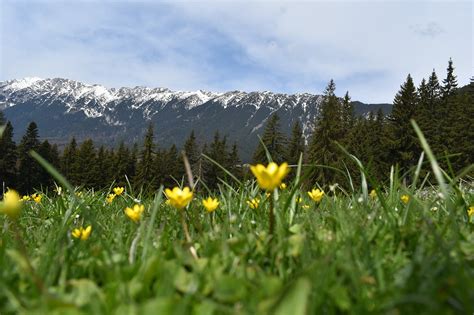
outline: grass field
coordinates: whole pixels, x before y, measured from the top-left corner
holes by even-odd
[[[286,189],[277,189],[269,195],[253,181],[232,185],[222,184],[219,192],[213,195],[219,199],[219,206],[214,212],[207,212],[201,202],[208,193],[195,193],[189,207],[179,210],[167,203],[162,188],[154,196],[146,197],[128,187],[113,198],[109,196],[114,190],[96,192],[70,187],[65,181],[61,192],[37,192],[42,198],[22,202],[22,209],[18,218],[1,217],[0,260],[0,314],[9,314],[344,314],[472,314],[474,310],[474,216],[469,216],[470,207],[474,206],[474,188],[470,182],[446,178],[447,182],[433,187],[421,180],[408,187],[402,185],[402,179],[392,174],[389,184],[372,192],[367,190],[365,178],[361,179],[360,189],[346,191],[335,185],[327,189],[319,202],[310,198],[306,190],[288,181]],[[125,209],[136,204],[145,206],[142,215],[126,215]],[[276,219],[273,234],[269,233],[269,208],[273,205]],[[91,227],[90,235],[74,229]],[[256,198],[260,200],[257,207],[247,202]]]

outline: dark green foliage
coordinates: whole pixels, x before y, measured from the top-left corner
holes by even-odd
[[[228,156],[228,159],[227,168],[235,177],[240,178],[242,177],[243,173],[243,167],[242,162],[239,157],[238,146],[237,148],[237,143],[234,142],[234,143]]]
[[[303,133],[300,121],[298,120],[293,124],[291,136],[289,142],[286,157],[286,161],[291,165],[297,165],[301,154],[304,154],[305,150],[305,140],[303,136]]]
[[[190,164],[191,168],[191,171],[195,177],[198,172],[198,171],[200,160],[200,153],[198,144],[197,144],[195,135],[194,130],[193,130],[188,138],[185,143],[183,149]],[[182,161],[182,158],[178,160]],[[183,171],[184,169],[184,164],[183,166]]]
[[[38,149],[38,154],[51,163],[54,167],[59,168],[60,160],[59,153],[58,149],[56,145],[52,145],[46,140],[41,143]],[[39,180],[42,186],[46,188],[47,187],[54,187],[54,181],[51,176],[45,169],[41,168],[40,171]]]
[[[96,153],[93,142],[90,138],[81,144],[79,148],[76,162],[77,166],[76,167],[78,171],[77,181],[76,185],[83,185],[87,187],[93,187],[96,182],[96,171],[91,165],[91,161],[96,161]]]
[[[135,183],[139,186],[154,185],[155,179],[154,168],[153,164],[155,159],[154,149],[155,145],[153,141],[154,137],[153,130],[153,126],[154,125],[150,124],[146,133],[144,141],[144,145],[142,150],[140,156],[137,167],[137,175],[135,179]]]
[[[261,140],[270,154],[273,161],[280,164],[285,161],[286,155],[287,153],[286,148],[287,140],[284,135],[281,131],[280,124],[280,120],[279,116],[275,112],[269,119],[265,126],[265,129],[262,136],[261,135]],[[264,146],[260,142],[254,154],[253,159],[254,164],[261,163],[265,163],[268,161]]]
[[[37,188],[40,187],[41,182],[40,179],[41,169],[39,165],[28,153],[32,150],[37,151],[40,145],[38,133],[38,129],[36,123],[31,122],[28,127],[24,136],[23,136],[18,148],[19,163],[18,170],[18,189],[23,193],[27,193],[31,192],[33,187]]]
[[[219,164],[224,167],[228,165],[229,159],[227,149],[227,143],[226,137],[221,138],[219,133],[220,132],[216,131],[213,142],[210,144],[208,150],[207,148],[202,152]],[[218,166],[210,161],[206,160],[203,164],[203,180],[209,188],[216,188],[218,183],[220,182],[219,179],[224,179],[226,176],[224,171]]]
[[[310,177],[312,182],[318,182],[322,184],[332,184],[337,178],[335,172],[327,167],[341,167],[342,156],[342,152],[337,146],[335,142],[342,142],[344,132],[343,125],[341,104],[335,93],[336,85],[332,79],[326,88],[320,110],[320,114],[317,118],[315,124],[315,129],[310,141],[308,156],[308,160],[311,165],[322,165],[327,166],[324,168],[314,168]]]
[[[418,95],[411,76],[408,75],[405,83],[402,85],[400,90],[395,97],[392,112],[388,120],[389,141],[388,146],[390,154],[390,163],[399,165],[401,171],[406,171],[411,167],[417,163],[418,156],[416,156],[418,141],[410,122],[415,116],[418,102]]]
[[[451,96],[456,92],[457,86],[457,78],[455,74],[454,76],[454,68],[452,59],[450,58],[447,69],[447,75],[445,79],[443,81],[442,94],[444,99],[445,99]]]
[[[9,121],[6,125],[2,135],[0,138],[0,185],[3,187],[0,187],[0,191],[3,191],[4,186],[6,188],[10,187],[12,188],[16,187],[17,173],[16,165],[17,163],[17,150],[15,142],[13,140],[13,127]]]
[[[77,159],[78,161],[77,143],[75,138],[73,137],[69,143],[64,150],[61,161],[61,170],[63,175],[67,178],[73,183],[78,182],[79,173],[78,164]]]

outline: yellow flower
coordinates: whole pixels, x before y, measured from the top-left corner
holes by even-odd
[[[29,195],[25,195],[19,200],[23,202],[24,201],[30,201],[31,199],[31,197]]]
[[[13,219],[15,219],[19,214],[21,209],[21,205],[20,198],[19,194],[14,190],[9,189],[3,196],[3,200],[0,204],[0,212],[3,213],[9,217]]]
[[[312,191],[308,192],[308,194],[312,200],[316,202],[320,202],[322,199],[325,193],[322,190],[318,189],[312,189]]]
[[[209,213],[215,211],[219,205],[219,202],[217,198],[213,198],[209,197],[206,199],[202,200],[202,203],[203,205]]]
[[[371,198],[374,199],[377,197],[377,194],[375,189],[372,189],[369,195],[370,195]]]
[[[79,191],[74,194],[78,197],[82,197],[83,196],[83,192],[81,191]]]
[[[303,205],[302,208],[306,210],[310,208],[310,206],[308,205]]]
[[[268,191],[272,191],[282,183],[282,181],[288,173],[290,169],[289,170],[288,165],[286,162],[278,166],[279,165],[271,161],[266,168],[262,163],[255,166],[251,166],[250,168],[257,180],[258,185],[263,189]]]
[[[258,198],[252,198],[254,199],[247,200],[247,203],[251,209],[255,209],[258,208],[260,201]]]
[[[88,239],[91,233],[92,229],[91,225],[90,225],[85,228],[85,229],[82,227],[74,229],[71,234],[72,234],[73,237],[80,239],[84,241]]]
[[[38,204],[41,203],[42,197],[42,195],[35,193],[32,196],[31,194],[31,198],[35,201],[34,202]]]
[[[297,197],[296,200],[297,203],[302,203],[303,201],[304,200],[300,197]]]
[[[133,208],[128,207],[125,209],[125,213],[130,219],[136,223],[141,219],[141,216],[144,210],[144,205],[135,204],[133,207]]]
[[[281,190],[285,190],[287,187],[286,183],[282,182],[279,187]]]
[[[401,201],[405,204],[409,204],[408,203],[410,199],[410,196],[406,194],[405,194],[400,197]]]
[[[106,202],[110,204],[112,203],[116,196],[115,194],[109,194],[106,199]]]
[[[170,205],[178,209],[182,209],[186,207],[191,201],[193,197],[193,193],[190,189],[189,187],[184,187],[182,190],[178,187],[174,187],[173,190],[167,189],[165,189],[165,193],[167,197],[170,202]]]
[[[474,216],[474,205],[472,206],[470,206],[467,212],[469,217],[470,217]]]
[[[120,196],[124,191],[124,187],[116,187],[114,188],[113,189],[113,193],[114,191],[115,195]]]

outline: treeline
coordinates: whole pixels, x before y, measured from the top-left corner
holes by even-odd
[[[142,188],[147,191],[153,191],[161,185],[174,186],[181,182],[185,173],[185,169],[181,151],[174,145],[167,149],[158,147],[154,141],[153,126],[149,125],[141,149],[136,143],[131,149],[122,142],[117,148],[97,147],[90,138],[79,145],[74,137],[61,153],[56,144],[50,144],[47,140],[40,142],[38,134],[38,128],[35,122],[30,123],[18,147],[13,140],[13,128],[10,122],[7,122],[0,142],[0,146],[2,154],[0,158],[0,183],[3,182],[4,188],[13,187],[23,193],[30,193],[33,189],[54,187],[54,179],[28,154],[32,150],[37,152],[63,174],[73,185],[99,189],[107,188],[112,184],[123,186],[130,184],[137,188]],[[226,172],[208,160],[212,159],[240,178],[241,163],[236,143],[229,147],[226,136],[222,137],[217,131],[212,142],[199,146],[193,130],[182,148],[186,153],[193,175],[210,187],[216,187],[220,179],[226,179]],[[0,111],[0,125],[5,124],[5,118]],[[204,159],[202,154],[206,155],[210,159]]]
[[[433,151],[447,169],[455,173],[474,162],[474,82],[470,89],[458,87],[453,65],[450,59],[446,76],[440,83],[434,69],[428,79],[423,79],[417,88],[409,74],[394,99],[392,113],[386,117],[380,110],[365,117],[355,115],[349,93],[342,98],[335,96],[336,85],[331,79],[325,91],[318,118],[314,123],[314,130],[310,138],[305,140],[300,122],[295,122],[289,138],[282,132],[278,115],[271,115],[260,138],[275,162],[287,161],[291,165],[296,165],[302,153],[305,166],[304,171],[310,186],[317,182],[321,185],[338,183],[344,186],[347,182],[347,174],[358,175],[357,167],[341,148],[358,157],[369,170],[372,176],[379,181],[387,180],[391,165],[396,165],[402,174],[417,164],[422,149],[409,121],[415,119],[424,133]],[[243,178],[247,173],[240,160],[237,145],[228,143],[227,138],[216,133],[212,142],[200,144],[193,131],[182,147],[161,148],[154,142],[153,127],[149,126],[141,146],[127,147],[123,142],[117,148],[97,147],[91,139],[78,144],[74,138],[61,152],[55,144],[39,140],[37,125],[32,121],[18,145],[13,140],[13,127],[0,113],[0,125],[6,125],[0,143],[0,182],[6,187],[16,188],[23,193],[29,193],[35,188],[54,187],[53,178],[30,157],[29,152],[34,149],[67,177],[74,185],[100,189],[108,187],[113,181],[117,185],[126,185],[128,180],[133,186],[151,191],[162,185],[173,186],[183,180],[185,173],[181,150],[186,153],[193,175],[204,185],[211,189],[216,188],[220,180],[225,180],[229,175],[211,160],[221,165],[238,178]],[[254,154],[252,163],[264,163],[268,160],[263,145],[259,145]]]
[[[317,182],[321,185],[338,183],[345,186],[349,180],[347,174],[355,175],[359,173],[357,166],[340,147],[360,159],[373,178],[379,181],[386,181],[392,165],[396,166],[401,176],[416,166],[423,150],[410,121],[414,119],[422,130],[435,155],[446,170],[455,173],[474,163],[474,80],[469,87],[459,89],[452,60],[449,60],[446,77],[440,82],[434,70],[427,79],[423,79],[417,88],[409,74],[395,97],[391,114],[386,117],[380,110],[365,117],[356,116],[348,93],[341,99],[335,95],[336,86],[332,79],[327,86],[313,133],[309,139],[307,146],[303,146],[301,127],[296,122],[290,139],[286,139],[279,129],[278,116],[274,115],[267,125],[263,135],[263,142],[276,162],[288,161],[294,165],[303,151],[309,183]],[[265,151],[261,145],[254,156],[254,162],[265,161]],[[424,175],[429,169],[425,158]],[[289,148],[289,152],[285,154],[285,148]],[[409,176],[404,177],[409,180]]]

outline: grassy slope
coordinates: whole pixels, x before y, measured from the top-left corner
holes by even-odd
[[[123,208],[134,204],[134,198],[141,198],[128,189],[126,195],[117,197],[111,205],[105,203],[106,193],[85,192],[77,199],[69,195],[44,197],[40,205],[30,201],[25,207],[18,225],[29,257],[44,287],[43,294],[35,285],[32,277],[18,251],[20,247],[13,237],[14,226],[3,218],[0,222],[3,227],[0,242],[0,314],[19,312],[71,314],[87,313],[146,314],[221,314],[306,313],[402,314],[419,313],[448,314],[453,313],[468,314],[474,311],[474,224],[467,222],[466,205],[474,203],[474,194],[463,189],[464,196],[453,192],[445,201],[431,189],[420,191],[394,187],[381,194],[385,207],[379,198],[363,200],[358,193],[347,194],[340,189],[328,194],[318,206],[301,191],[293,189],[304,198],[302,203],[296,203],[291,224],[291,186],[276,197],[277,227],[273,240],[267,236],[268,202],[262,201],[259,209],[251,210],[245,201],[257,195],[267,197],[251,184],[235,190],[226,187],[220,193],[221,207],[212,215],[207,214],[196,199],[187,211],[194,248],[200,258],[194,259],[185,245],[178,212],[158,200],[142,199],[147,209],[140,224],[133,223],[124,215]],[[93,233],[87,241],[79,241],[69,236],[73,227],[92,224]],[[406,206],[400,200],[401,193],[408,193],[413,197]],[[70,218],[64,221],[68,209],[72,211]],[[310,205],[310,209],[303,209],[302,205]],[[153,215],[153,204],[158,205]]]

